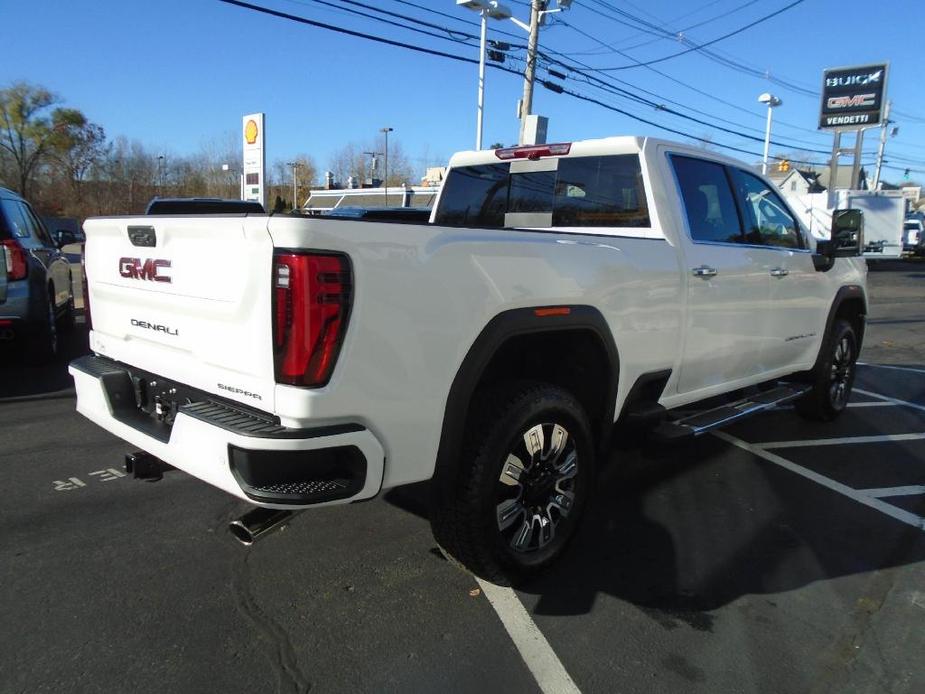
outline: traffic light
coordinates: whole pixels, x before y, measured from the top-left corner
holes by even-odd
[[[778,172],[788,172],[790,169],[790,162],[787,160],[781,160],[778,164]]]

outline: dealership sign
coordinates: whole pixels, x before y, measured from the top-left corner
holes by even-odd
[[[265,191],[265,145],[264,130],[265,118],[263,112],[243,116],[243,199],[260,202],[266,208]]]
[[[832,68],[824,71],[821,108],[819,128],[827,130],[856,130],[881,125],[885,100],[888,63],[853,67]]]

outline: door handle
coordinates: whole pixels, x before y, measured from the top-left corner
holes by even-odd
[[[699,266],[701,267],[692,268],[692,272],[693,276],[701,278],[706,280],[716,276],[718,273],[717,269],[704,265]]]
[[[782,268],[775,268],[770,270],[770,275],[780,279],[785,277],[789,274],[789,270]]]

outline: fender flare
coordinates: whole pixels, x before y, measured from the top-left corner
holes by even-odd
[[[556,309],[570,309],[567,315],[537,315],[538,310],[551,307],[531,307],[505,311],[492,318],[474,341],[460,365],[450,387],[443,416],[440,440],[434,471],[435,486],[441,489],[444,485],[455,483],[458,455],[465,431],[466,417],[475,390],[485,370],[499,350],[509,339],[522,335],[584,330],[593,332],[600,341],[607,359],[609,375],[605,408],[600,429],[601,433],[599,450],[606,450],[613,421],[619,375],[619,355],[609,326],[598,309],[584,305],[558,305]]]
[[[841,306],[846,300],[860,299],[864,307],[860,317],[861,326],[857,338],[857,348],[859,353],[862,346],[868,306],[867,298],[864,289],[859,285],[845,285],[838,290],[831,304],[827,317],[818,355],[813,367],[814,372],[821,361],[826,338],[829,334],[835,321],[836,316]]]

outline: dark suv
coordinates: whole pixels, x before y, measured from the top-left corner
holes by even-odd
[[[57,354],[59,329],[67,329],[73,326],[73,295],[70,264],[60,249],[66,244],[82,242],[82,234],[67,230],[56,232],[54,239],[29,204],[17,194],[4,188],[0,188],[0,245],[4,246],[7,275],[6,300],[0,307],[0,339],[7,341],[15,339],[21,343],[26,357],[31,361],[42,362],[50,360]]]

